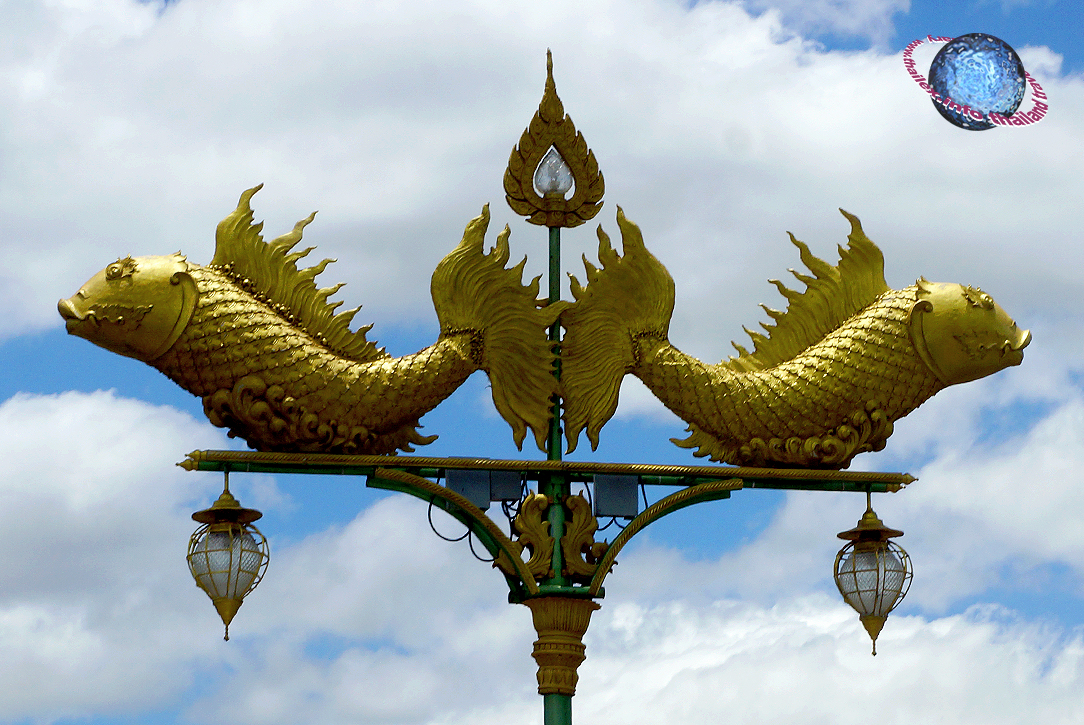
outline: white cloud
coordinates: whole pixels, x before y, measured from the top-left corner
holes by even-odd
[[[859,723],[875,712],[888,723],[927,721],[948,715],[955,722],[979,725],[1010,724],[1037,713],[1049,722],[1071,724],[1082,713],[1077,694],[1084,679],[1084,643],[1079,632],[1028,623],[1001,609],[976,607],[964,614],[932,620],[892,615],[879,639],[880,657],[870,657],[869,641],[853,611],[820,595],[783,600],[768,607],[730,599],[696,604],[674,599],[654,605],[608,602],[594,616],[574,707],[577,720],[601,723],[676,721],[694,723],[717,722],[721,715],[748,722]],[[439,635],[426,650],[405,654],[389,649],[351,648],[327,662],[305,657],[272,641],[259,641],[250,668],[226,680],[214,701],[197,703],[199,722],[227,717],[242,723],[292,723],[303,717],[323,722],[462,723],[541,722],[542,701],[525,682],[531,680],[527,617],[496,617],[503,634],[497,647],[487,646],[495,626],[482,630],[465,610],[448,609],[438,597],[431,609],[453,615],[448,623],[476,645],[450,660]],[[500,645],[514,639],[515,649]]]
[[[778,12],[788,28],[798,33],[819,35],[825,33],[839,37],[862,38],[876,44],[884,44],[892,38],[894,17],[898,13],[906,13],[910,8],[910,0],[748,0],[745,5],[756,11],[773,10]]]
[[[717,722],[721,718],[744,722],[860,723],[871,717],[890,723],[947,721],[978,724],[1015,723],[1036,717],[1060,723],[1072,723],[1083,712],[1074,691],[1083,678],[1081,633],[1058,632],[1031,625],[994,611],[992,618],[980,611],[928,622],[915,617],[890,617],[879,640],[879,657],[869,657],[868,641],[853,612],[819,597],[790,600],[768,608],[728,601],[694,608],[677,601],[646,609],[635,605],[618,605],[608,621],[596,621],[581,679],[585,694],[577,697],[578,717],[598,723]]]
[[[191,626],[189,609],[206,603],[192,584],[183,559],[187,538],[195,526],[188,517],[195,502],[211,493],[208,480],[188,475],[173,465],[183,449],[222,446],[222,437],[183,413],[103,393],[44,396],[19,395],[0,404],[0,456],[5,462],[0,489],[5,524],[0,530],[0,637],[6,665],[0,671],[0,720],[43,719],[155,706],[188,687],[195,661],[205,656],[213,642],[184,636]]]
[[[1057,53],[1046,47],[1038,47],[1026,46],[1017,50],[1026,71],[1041,83],[1047,76],[1060,76],[1064,58],[1062,54]]]

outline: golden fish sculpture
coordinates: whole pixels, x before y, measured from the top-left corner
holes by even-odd
[[[752,353],[736,344],[739,355],[712,366],[677,350],[667,338],[674,301],[674,281],[661,263],[645,248],[641,232],[617,210],[624,254],[618,255],[599,227],[599,269],[585,259],[588,286],[571,277],[575,303],[562,314],[562,383],[565,400],[565,430],[569,451],[575,448],[582,430],[596,448],[600,430],[616,410],[621,379],[627,374],[638,376],[658,399],[689,425],[690,437],[672,442],[715,460],[738,465],[843,468],[860,452],[882,450],[897,421],[944,387],[977,379],[1020,363],[1030,338],[988,295],[975,287],[920,281],[902,290],[890,290],[884,279],[882,252],[865,236],[858,218],[840,210],[852,225],[847,249],[840,248],[840,263],[834,267],[812,255],[806,245],[790,235],[811,275],[791,271],[807,288],[800,293],[771,280],[790,304],[785,312],[764,308],[775,324],[762,324],[768,335],[747,330],[755,343]]]
[[[121,259],[106,267],[58,307],[69,331],[104,348],[150,364],[199,398],[210,421],[262,451],[388,454],[436,439],[418,434],[419,418],[447,397],[477,369],[489,373],[494,402],[520,446],[529,427],[543,451],[551,417],[551,400],[559,387],[552,373],[555,354],[545,332],[562,310],[561,304],[540,309],[537,279],[522,285],[523,263],[507,269],[509,229],[504,228],[489,254],[482,251],[489,220],[488,207],[467,225],[461,242],[438,264],[430,285],[441,332],[436,343],[415,354],[394,358],[366,338],[367,326],[353,333],[348,326],[358,309],[335,313],[341,302],[328,304],[328,297],[342,286],[317,289],[314,279],[332,260],[299,271],[295,263],[312,250],[294,251],[311,216],[268,244],[260,235],[262,224],[254,224],[250,201],[258,187],[242,193],[237,209],[217,226],[215,255],[208,266],[193,264],[180,254]]]

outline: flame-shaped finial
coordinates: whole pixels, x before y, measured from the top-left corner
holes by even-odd
[[[575,227],[594,217],[602,207],[601,200],[604,193],[604,181],[593,153],[564,110],[563,104],[557,95],[553,74],[552,53],[547,49],[547,76],[544,94],[534,117],[511,154],[504,180],[507,202],[514,212],[527,217],[529,222],[550,227]],[[574,192],[569,199],[563,196],[574,187]]]

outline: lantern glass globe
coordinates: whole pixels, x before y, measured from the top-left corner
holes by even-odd
[[[240,599],[253,589],[261,573],[264,556],[263,548],[253,535],[251,528],[228,527],[223,530],[213,530],[217,527],[210,527],[195,537],[188,558],[190,569],[199,586],[213,599],[221,598]]]
[[[570,168],[557,150],[551,147],[538,166],[533,178],[534,185],[541,195],[555,194],[563,197],[574,186],[574,179]]]
[[[849,552],[845,551],[840,558],[836,573],[838,587],[846,602],[861,615],[883,617],[889,613],[903,597],[910,582],[910,570],[905,552],[891,541],[872,547],[853,547]]]

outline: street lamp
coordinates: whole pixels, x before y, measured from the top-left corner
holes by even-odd
[[[585,633],[621,549],[646,526],[681,508],[756,488],[867,493],[867,510],[835,562],[835,582],[875,642],[888,614],[901,601],[912,579],[909,558],[871,508],[870,493],[896,491],[915,479],[906,474],[843,471],[857,454],[883,449],[896,421],[946,386],[973,380],[1021,362],[1030,337],[987,294],[973,287],[925,281],[894,291],[884,280],[884,257],[850,213],[851,232],[835,266],[815,257],[803,242],[792,238],[809,273],[791,271],[806,287],[800,292],[773,282],[789,303],[785,312],[764,308],[772,319],[737,356],[711,366],[677,349],[668,339],[676,281],[646,246],[640,229],[617,208],[621,253],[599,227],[598,267],[585,260],[586,285],[570,275],[571,300],[561,299],[560,229],[581,226],[599,213],[605,186],[597,161],[557,95],[549,58],[546,87],[537,112],[509,157],[504,177],[506,200],[514,212],[549,230],[548,299],[539,299],[539,282],[522,283],[523,262],[509,268],[508,227],[485,253],[488,207],[466,226],[462,241],[437,266],[430,285],[441,333],[436,343],[417,353],[394,359],[349,325],[357,309],[340,312],[327,299],[338,287],[317,289],[314,279],[331,260],[300,270],[296,265],[312,248],[293,252],[312,216],[271,242],[264,241],[249,202],[259,187],[248,190],[217,230],[215,257],[204,267],[178,255],[118,259],[58,306],[69,332],[154,366],[201,399],[208,418],[256,451],[194,451],[182,468],[227,473],[224,491],[213,506],[192,516],[202,525],[189,542],[188,562],[196,582],[212,598],[226,628],[267,567],[267,541],[252,524],[262,514],[242,507],[228,490],[228,471],[366,476],[366,486],[408,493],[455,517],[486,550],[509,586],[509,602],[529,606],[538,636],[534,650],[546,725],[569,725]],[[546,460],[501,460],[393,455],[434,440],[417,432],[420,418],[448,397],[477,369],[489,374],[495,406],[520,446],[530,428]],[[617,409],[620,384],[627,373],[638,377],[663,404],[689,425],[689,437],[672,442],[723,465],[680,466],[563,460],[584,433],[596,449],[601,430]],[[613,541],[598,539],[599,517],[628,519]],[[640,510],[648,485],[679,489]],[[485,514],[491,501],[501,501],[507,529]]]
[[[229,490],[228,470],[225,474],[224,491],[211,507],[192,514],[192,519],[202,524],[190,538],[187,557],[190,570],[197,584],[211,599],[225,626],[224,639],[228,640],[228,626],[243,602],[244,597],[259,584],[268,565],[269,553],[266,537],[251,523],[263,516],[258,510],[243,508]]]
[[[834,567],[834,579],[844,600],[859,613],[861,622],[871,638],[873,646],[872,654],[876,656],[876,640],[889,614],[902,600],[908,591],[912,578],[910,559],[905,550],[890,539],[901,536],[904,532],[885,527],[872,509],[870,496],[867,492],[867,509],[855,528],[839,533],[838,537],[850,542],[838,552]]]

